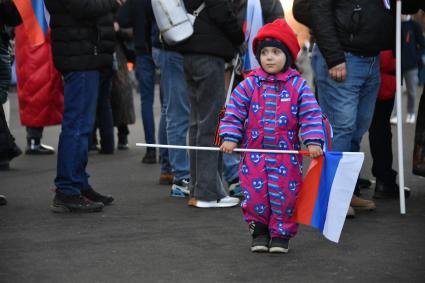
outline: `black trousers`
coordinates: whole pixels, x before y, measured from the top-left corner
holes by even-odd
[[[11,134],[7,124],[5,115],[2,104],[1,106],[0,104],[0,159],[4,159],[8,158],[8,152],[12,147],[13,149],[14,142],[14,138]]]
[[[394,104],[394,98],[389,100],[377,101],[376,104],[373,119],[369,131],[369,137],[370,149],[373,160],[372,171],[373,176],[387,184],[395,184],[397,172],[392,169],[393,156],[392,149],[392,136],[390,120],[391,114]]]
[[[420,146],[425,147],[425,84],[424,87],[422,95],[420,99],[416,124],[415,135],[415,144],[416,144]]]

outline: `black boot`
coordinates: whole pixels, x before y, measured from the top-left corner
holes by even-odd
[[[378,199],[398,199],[399,197],[399,186],[397,183],[393,182],[389,184],[379,179],[376,179],[375,191],[374,194],[373,198]],[[409,198],[410,194],[410,189],[406,188],[404,189],[405,199]]]
[[[22,154],[22,150],[13,142],[13,143],[9,149],[0,153],[0,170],[9,170],[9,162],[14,158]]]
[[[9,149],[8,153],[8,157],[9,161],[12,160],[12,159],[17,157],[22,154],[22,151],[19,146],[15,143],[14,143],[12,147]]]
[[[268,226],[260,222],[252,222],[249,227],[252,235],[252,240],[251,251],[254,252],[267,252],[269,249],[269,242],[270,240],[269,235]]]
[[[413,167],[412,172],[413,174],[425,177],[425,147],[419,145],[416,142],[413,155]]]
[[[27,147],[25,153],[25,154],[32,155],[47,155],[54,154],[55,152],[54,148],[50,146],[42,144],[41,144],[39,139],[31,138],[30,137],[27,141]]]
[[[146,153],[142,160],[142,163],[149,164],[155,164],[157,162],[156,157],[156,149],[154,148],[147,148]]]
[[[69,196],[64,194],[57,190],[51,207],[53,212],[79,212],[84,213],[95,212],[99,212],[103,210],[104,204],[100,202],[94,202],[80,195],[71,195]]]

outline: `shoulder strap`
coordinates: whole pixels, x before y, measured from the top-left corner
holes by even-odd
[[[200,14],[205,7],[206,6],[205,2],[202,2],[202,3],[197,9],[192,12],[192,15],[196,17]]]

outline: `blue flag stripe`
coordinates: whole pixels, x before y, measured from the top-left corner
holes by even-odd
[[[332,186],[337,168],[342,157],[342,152],[325,152],[324,164],[322,169],[321,176],[318,193],[312,217],[311,222],[311,226],[320,229],[321,232],[323,232],[323,228],[325,223],[328,206],[329,197]]]

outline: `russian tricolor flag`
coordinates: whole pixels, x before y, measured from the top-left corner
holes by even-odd
[[[294,220],[299,223],[311,226],[319,229],[326,238],[338,243],[347,213],[364,158],[364,154],[360,152],[325,152],[323,156],[312,160],[304,180],[295,209]]]
[[[43,0],[14,0],[14,3],[20,14],[26,31],[31,44],[34,46],[39,45],[45,42],[48,34],[48,24],[46,19],[45,6]]]
[[[243,27],[245,34],[245,40],[246,48],[245,52],[241,57],[243,61],[242,68],[242,73],[247,75],[250,71],[260,67],[259,63],[257,60],[253,51],[252,44],[255,37],[259,30],[264,24],[263,20],[262,9],[260,0],[247,0],[247,10],[246,19],[244,23]]]

